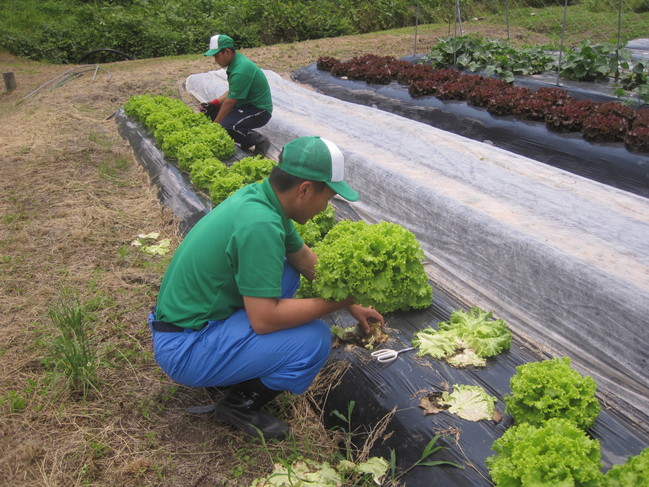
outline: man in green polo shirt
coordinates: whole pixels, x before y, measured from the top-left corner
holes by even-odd
[[[218,34],[210,39],[209,50],[204,53],[205,56],[213,56],[217,64],[226,69],[228,84],[228,90],[215,100],[201,105],[201,110],[215,122],[221,124],[235,141],[240,144],[242,148],[247,150],[254,146],[256,153],[265,155],[270,145],[270,141],[264,136],[253,130],[267,124],[271,117],[273,106],[270,88],[266,76],[260,68],[243,54],[236,52],[233,41],[228,35]]]
[[[285,436],[289,429],[286,425],[262,410],[262,406],[284,390],[300,395],[307,389],[327,359],[331,344],[330,328],[318,318],[346,307],[367,332],[370,328],[369,321],[384,322],[383,317],[373,309],[353,304],[353,296],[338,302],[318,298],[294,299],[301,275],[313,280],[317,257],[296,232],[293,220],[303,224],[326,208],[329,200],[337,194],[350,201],[358,200],[358,195],[344,180],[344,160],[342,152],[332,141],[318,137],[301,137],[285,144],[278,165],[264,182],[243,187],[206,215],[192,228],[176,251],[162,281],[156,309],[149,319],[153,335],[155,358],[163,370],[176,382],[193,387],[232,386],[217,405],[217,413],[221,419],[255,437],[258,428],[267,438]]]

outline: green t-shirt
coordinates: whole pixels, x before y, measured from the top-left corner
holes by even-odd
[[[235,106],[247,105],[249,104],[272,113],[273,106],[270,88],[266,76],[260,68],[243,54],[237,52],[226,71],[228,79],[228,87],[229,91],[228,98],[238,100]]]
[[[250,184],[239,190],[202,218],[189,232],[176,251],[164,276],[158,298],[156,316],[158,320],[189,328],[201,328],[206,321],[224,319],[243,306],[243,296],[276,298],[281,296],[281,283],[285,255],[302,249],[303,243],[291,220],[287,218],[269,182]]]

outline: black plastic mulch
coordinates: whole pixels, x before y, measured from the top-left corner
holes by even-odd
[[[369,431],[396,406],[397,411],[384,433],[375,443],[369,454],[390,460],[390,450],[395,450],[398,471],[405,470],[416,462],[430,440],[437,434],[443,435],[436,445],[445,447],[427,460],[445,460],[464,465],[463,469],[446,466],[414,468],[401,478],[402,485],[410,487],[428,487],[432,485],[481,487],[492,485],[484,459],[492,454],[491,446],[513,422],[506,414],[501,421],[467,421],[446,412],[426,416],[418,405],[419,399],[429,393],[441,391],[456,384],[471,384],[480,386],[497,399],[496,409],[504,414],[503,396],[510,392],[509,381],[519,364],[549,358],[516,336],[510,350],[488,360],[487,367],[459,369],[437,360],[416,357],[414,350],[403,354],[392,364],[380,364],[371,358],[369,351],[363,348],[338,348],[332,350],[328,366],[344,361],[350,365],[338,383],[323,400],[326,424],[347,430],[348,426],[330,413],[336,410],[346,417],[350,401],[356,402],[351,417],[351,428],[359,433],[358,446],[362,445],[364,431]],[[166,159],[150,134],[138,122],[131,120],[120,110],[115,115],[120,134],[129,141],[138,160],[148,172],[162,202],[169,207],[181,221],[181,229],[185,233],[212,208],[207,199],[195,191],[186,174],[180,172],[173,162]],[[606,401],[595,425],[586,433],[600,441],[604,471],[649,447],[649,426],[637,417],[635,411],[623,410],[614,401]],[[429,308],[419,311],[393,313],[386,316],[386,329],[391,339],[382,346],[397,349],[408,347],[415,332],[448,319],[452,311],[471,306],[441,289],[433,281],[434,301]],[[335,200],[337,218],[359,220],[358,216],[348,204]],[[326,322],[344,327],[353,325],[347,313],[336,313],[327,317]]]

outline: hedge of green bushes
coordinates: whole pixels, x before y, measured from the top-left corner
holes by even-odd
[[[415,24],[417,0],[237,0],[79,0],[45,0],[39,3],[28,0],[1,0],[3,14],[0,18],[0,47],[18,56],[57,63],[78,63],[90,52],[101,49],[117,50],[133,58],[147,58],[205,52],[210,36],[216,33],[228,33],[241,48],[368,32]],[[432,21],[434,7],[427,1],[428,6],[419,8],[420,22]],[[105,52],[97,55],[116,56]]]

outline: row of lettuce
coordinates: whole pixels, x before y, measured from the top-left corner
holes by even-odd
[[[517,85],[507,78],[499,77],[497,73],[475,74],[471,72],[481,68],[465,60],[461,66],[464,71],[448,67],[445,61],[427,61],[415,64],[388,56],[378,56],[369,54],[342,61],[330,56],[319,57],[316,67],[323,71],[329,71],[332,75],[374,84],[388,84],[395,81],[406,86],[410,95],[414,98],[433,96],[441,100],[463,101],[476,108],[483,109],[496,116],[515,116],[525,120],[544,123],[549,130],[560,133],[581,133],[585,139],[594,142],[623,142],[631,152],[649,152],[649,107],[634,108],[624,103],[614,102],[599,102],[570,96],[566,89],[555,87],[543,87],[537,90]],[[543,72],[540,66],[524,73]]]
[[[600,411],[594,380],[573,370],[567,357],[520,365],[511,380],[511,393],[504,397],[507,412],[515,422],[493,445],[494,455],[486,459],[490,474],[496,486],[536,485],[540,486],[637,487],[649,484],[649,448],[603,474],[599,441],[590,437],[587,431],[594,423]],[[326,210],[304,225],[296,224],[299,234],[318,256],[315,281],[303,280],[298,296],[319,296],[329,299],[341,299],[354,294],[358,303],[373,307],[382,313],[425,308],[431,305],[433,293],[424,268],[424,255],[415,236],[401,225],[388,222],[369,224],[363,221],[337,220],[334,209],[330,204]],[[131,98],[124,106],[125,113],[141,122],[153,135],[167,158],[176,159],[179,168],[189,174],[194,185],[209,194],[215,206],[244,185],[261,181],[269,175],[276,162],[260,156],[249,157],[227,164],[235,154],[234,143],[225,130],[179,100],[161,96],[139,95]],[[419,356],[428,356],[459,367],[488,365],[486,360],[510,348],[512,334],[504,320],[492,318],[492,313],[475,308],[453,312],[449,320],[416,333],[412,339]],[[446,407],[464,408],[456,403],[463,393],[468,401],[486,404],[487,414],[476,419],[490,419],[496,400],[474,386],[455,386],[455,392],[446,395]]]
[[[330,204],[325,211],[304,225],[295,224],[304,241],[318,254],[317,279],[312,282],[304,281],[300,291],[302,296],[318,295],[328,299],[341,299],[354,294],[358,303],[372,307],[384,313],[400,310],[425,308],[432,303],[432,290],[422,264],[423,252],[413,234],[398,224],[383,222],[374,225],[346,220],[336,223],[333,208]],[[261,156],[252,156],[227,164],[235,154],[234,142],[225,130],[202,114],[195,112],[181,101],[162,96],[139,95],[130,98],[123,108],[126,114],[139,120],[154,136],[165,157],[177,160],[178,168],[189,174],[192,182],[196,187],[208,193],[215,206],[244,185],[261,181],[269,175],[276,162]]]

